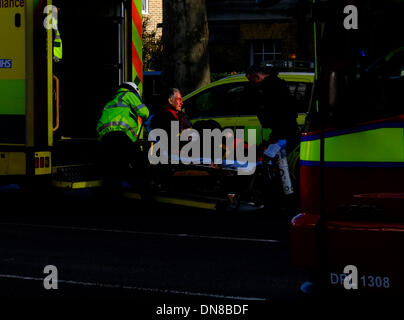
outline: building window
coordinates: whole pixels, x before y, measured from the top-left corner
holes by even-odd
[[[142,14],[148,14],[148,2],[150,1],[146,0],[142,0]]]
[[[279,40],[264,40],[262,41],[255,41],[251,43],[250,48],[250,65],[259,65],[265,61],[270,61],[281,60],[282,56],[281,49],[281,44]]]

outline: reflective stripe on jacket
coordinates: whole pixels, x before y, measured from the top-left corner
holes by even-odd
[[[53,42],[53,58],[55,62],[58,62],[62,60],[63,54],[62,40],[61,37],[59,30],[57,28],[55,38]]]
[[[104,107],[102,115],[97,125],[97,131],[99,140],[101,140],[108,132],[119,131],[125,132],[130,139],[134,142],[137,140],[141,130],[142,119],[146,120],[149,116],[149,109],[144,105],[139,96],[126,89],[119,89],[117,95],[108,103]]]

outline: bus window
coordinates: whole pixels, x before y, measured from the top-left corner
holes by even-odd
[[[362,1],[355,1],[360,17],[360,23],[357,30],[345,30],[342,16],[325,24],[321,46],[323,53],[320,63],[322,65],[320,101],[328,106],[328,114],[331,125],[335,127],[347,126],[357,123],[395,116],[403,113],[401,92],[404,88],[403,83],[404,53],[404,41],[398,30],[404,30],[402,15],[404,2],[391,1],[385,1],[381,7],[376,2]],[[343,12],[343,4],[339,4],[336,12]]]

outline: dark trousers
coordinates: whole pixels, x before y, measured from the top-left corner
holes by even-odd
[[[103,167],[105,191],[111,196],[121,196],[123,190],[121,184],[122,179],[127,180],[136,185],[138,190],[146,190],[148,187],[149,171],[145,160],[145,156],[143,152],[139,150],[138,146],[130,140],[126,134],[122,132],[111,132],[104,137],[102,141],[103,147]]]

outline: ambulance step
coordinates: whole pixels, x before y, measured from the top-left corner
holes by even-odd
[[[101,171],[99,166],[95,165],[87,164],[77,165],[59,166],[54,168],[52,179],[52,183],[54,187],[63,188],[76,189],[87,188],[100,187],[102,184]]]

